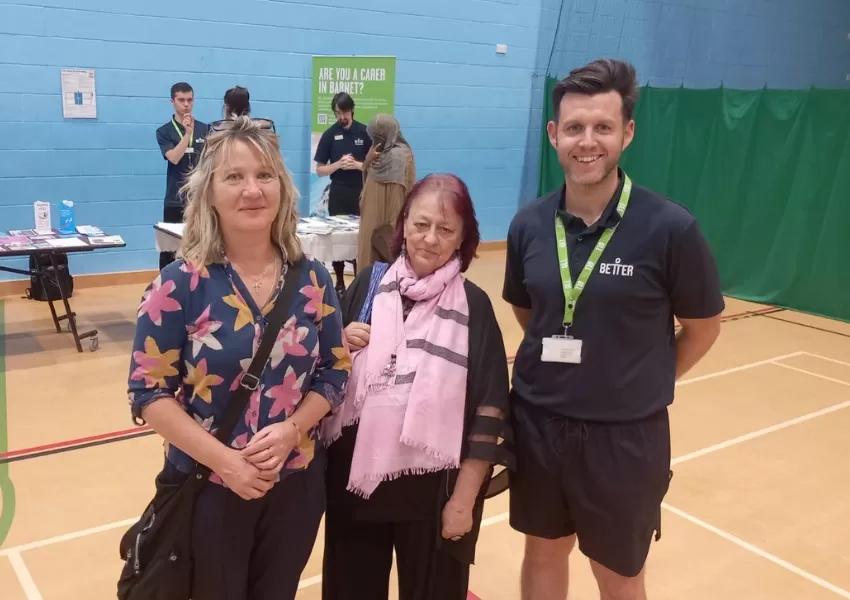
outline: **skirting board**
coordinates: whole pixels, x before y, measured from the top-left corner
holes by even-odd
[[[157,276],[158,271],[150,270],[140,271],[84,275],[74,275],[74,289],[106,287],[125,285],[147,285]],[[9,296],[23,296],[26,289],[30,287],[30,279],[19,279],[0,282],[0,297]]]
[[[74,288],[79,289],[118,286],[123,285],[147,285],[155,278],[158,272],[153,270],[99,274],[85,275],[74,275]],[[30,285],[29,279],[17,279],[6,281],[0,281],[0,297],[9,296],[22,296]],[[506,241],[489,241],[479,244],[479,252],[502,251],[506,250]]]

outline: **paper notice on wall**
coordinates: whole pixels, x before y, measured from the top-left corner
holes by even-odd
[[[75,119],[92,119],[97,117],[96,93],[95,88],[95,70],[71,69],[61,69],[61,86],[64,118]]]

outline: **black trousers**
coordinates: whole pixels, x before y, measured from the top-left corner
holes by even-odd
[[[302,572],[311,554],[325,507],[324,453],[317,453],[307,470],[288,475],[261,499],[246,501],[221,485],[208,484],[196,505],[193,533],[194,572],[193,600],[294,600]]]
[[[394,549],[396,553],[399,594],[399,600],[467,600],[470,565],[462,563],[438,547],[439,530],[437,521],[378,522],[358,521],[336,511],[329,511],[325,520],[325,548],[322,587],[322,600],[387,600]]]
[[[180,206],[173,206],[165,205],[163,213],[163,222],[168,223],[182,223],[184,216],[184,208]],[[159,268],[161,270],[175,260],[175,252],[160,252]]]
[[[331,183],[328,200],[328,212],[329,216],[348,215],[360,215],[360,209],[359,204],[361,189],[347,186],[339,184]],[[332,264],[336,278],[336,285],[338,289],[344,288],[344,282],[343,278],[345,261],[334,261]],[[352,261],[356,275],[357,269],[356,259]]]

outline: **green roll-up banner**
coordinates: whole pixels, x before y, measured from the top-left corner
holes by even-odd
[[[355,102],[355,120],[367,125],[377,113],[395,113],[395,82],[396,58],[391,56],[346,56],[314,56],[312,63],[312,88],[309,199],[309,214],[325,214],[327,209],[327,188],[330,181],[328,177],[320,178],[316,172],[314,157],[320,139],[325,130],[335,122],[336,118],[331,108],[332,99],[339,92],[347,92]]]
[[[683,203],[695,214],[713,249],[719,265],[724,292],[730,296],[850,321],[850,146],[850,90],[796,90],[664,89],[644,87],[635,113],[636,135],[621,164],[635,182]],[[541,152],[540,189],[542,194],[562,185],[563,177],[554,152],[544,135]],[[545,123],[551,116],[550,92],[557,80],[547,77]]]

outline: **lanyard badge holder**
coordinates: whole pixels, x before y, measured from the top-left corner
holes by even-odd
[[[195,153],[194,146],[194,135],[192,135],[189,140],[188,146],[185,151],[185,154],[190,154],[190,155]],[[184,134],[181,130],[176,121],[172,117],[172,124],[174,128],[178,134],[178,137],[182,138]]]
[[[563,324],[564,330],[563,335],[555,335],[543,339],[541,361],[552,362],[574,364],[582,363],[582,341],[569,335],[569,328],[573,324],[575,309],[579,298],[587,284],[589,278],[617,227],[606,228],[573,285],[570,270],[566,234],[563,223],[555,214],[555,225],[559,265],[565,302],[565,308]],[[617,210],[622,219],[629,201],[632,183],[628,176],[624,174],[624,182]]]

